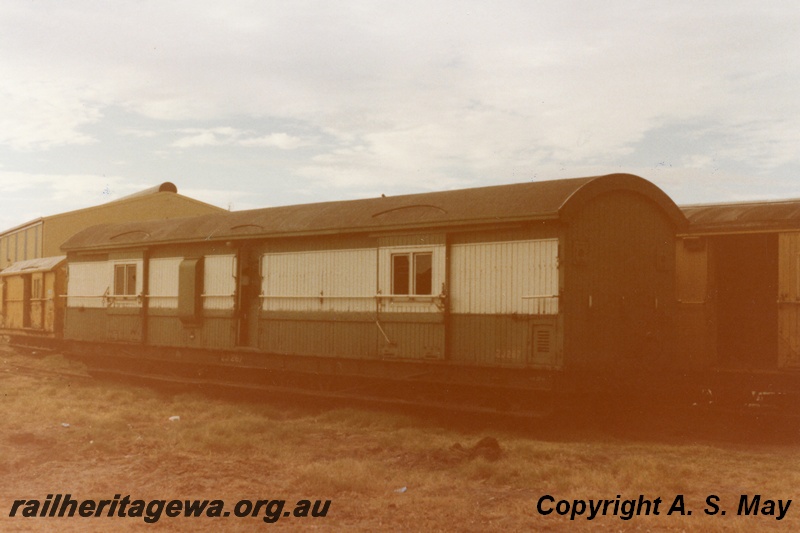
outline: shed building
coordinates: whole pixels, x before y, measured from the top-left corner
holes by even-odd
[[[157,186],[105,204],[39,218],[0,233],[0,331],[22,328],[33,334],[53,335],[60,330],[64,304],[58,297],[64,294],[65,281],[59,278],[65,270],[61,246],[68,238],[85,228],[102,223],[171,218],[223,212],[221,208],[178,194],[176,186],[168,181]]]

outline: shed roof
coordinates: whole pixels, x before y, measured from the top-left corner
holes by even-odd
[[[209,209],[221,212],[226,210],[186,196],[178,194],[177,186],[170,182],[163,182],[163,183],[135,193],[104,203],[87,207],[40,217],[7,229],[0,231],[0,236],[11,234],[15,232],[20,231],[49,220],[54,220],[63,217],[68,217],[84,213],[117,206],[126,203],[140,201],[145,197],[151,196],[160,193],[165,193],[174,194],[179,197],[184,201],[195,203],[205,206]]]
[[[0,276],[8,276],[22,273],[27,274],[39,272],[45,272],[53,270],[66,260],[66,256],[58,256],[19,261],[15,262],[0,272]]]
[[[611,175],[484,187],[440,192],[277,207],[162,221],[147,221],[98,226],[80,232],[63,245],[62,250],[115,248],[161,243],[240,239],[246,238],[336,234],[378,231],[411,230],[491,223],[567,219],[586,202],[600,194],[616,190],[630,191],[644,196],[655,202],[677,226],[686,221],[680,210],[665,193],[647,180],[628,174]]]
[[[767,232],[794,229],[800,229],[800,198],[790,200],[729,203],[682,206],[682,210],[689,221],[688,232],[695,234],[707,234],[751,232]]]

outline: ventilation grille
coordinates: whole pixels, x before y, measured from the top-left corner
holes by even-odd
[[[545,354],[550,353],[551,349],[551,344],[552,340],[551,335],[551,331],[548,329],[535,329],[534,345],[534,349],[537,354]]]

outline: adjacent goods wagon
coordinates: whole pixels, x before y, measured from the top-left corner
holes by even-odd
[[[63,331],[64,301],[61,297],[66,291],[66,255],[46,258],[32,259],[18,262],[0,272],[0,333],[26,334],[40,341],[60,338]]]
[[[708,381],[711,392],[720,391],[748,397],[731,399],[735,404],[746,400],[755,405],[769,401],[787,402],[796,400],[800,391],[800,261],[800,200],[769,201],[687,206],[683,210],[691,224],[678,236],[677,249],[679,348],[688,367],[713,369],[713,376]]]

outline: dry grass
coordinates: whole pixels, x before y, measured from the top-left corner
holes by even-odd
[[[800,447],[794,444],[728,444],[687,438],[656,441],[623,439],[587,432],[545,434],[449,423],[402,414],[293,404],[289,401],[249,403],[182,393],[159,393],[144,387],[26,372],[20,365],[81,373],[82,368],[58,357],[31,359],[0,345],[0,387],[3,409],[0,432],[0,527],[3,531],[88,530],[247,531],[263,528],[374,531],[642,530],[701,530],[708,531],[795,530],[800,528],[800,503],[792,504],[783,522],[770,517],[736,517],[738,495],[759,493],[764,498],[793,499],[800,482]],[[269,526],[257,518],[161,518],[156,527],[135,518],[8,518],[13,499],[42,499],[52,493],[70,493],[78,499],[111,499],[117,493],[143,499],[223,499],[231,506],[241,499],[332,499],[327,518],[305,519],[285,518]],[[627,521],[611,516],[571,521],[566,516],[538,516],[535,502],[546,493],[565,500],[662,497],[661,516],[639,516]],[[499,458],[469,452],[471,447],[488,433],[498,440],[503,452]],[[727,516],[706,516],[703,512],[706,495],[718,495]],[[692,516],[665,515],[669,505],[677,494],[683,494]]]

